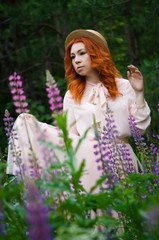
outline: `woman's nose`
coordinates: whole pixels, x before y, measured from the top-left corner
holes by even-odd
[[[79,56],[75,56],[75,63],[77,63],[81,62],[81,60]]]

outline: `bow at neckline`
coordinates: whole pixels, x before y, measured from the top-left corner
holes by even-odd
[[[110,96],[110,95],[107,88],[103,85],[104,84],[100,82],[96,84],[90,84],[93,85],[93,86],[90,93],[89,98],[89,102],[95,105],[97,105],[97,107],[99,107],[103,108],[105,105],[107,101],[107,98],[111,97]]]

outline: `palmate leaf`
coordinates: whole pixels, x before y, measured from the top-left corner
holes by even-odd
[[[39,139],[38,141],[42,144],[49,148],[60,150],[62,152],[66,152],[64,148],[58,145],[54,145],[54,144],[45,140]]]
[[[6,182],[2,185],[5,187],[9,184],[13,182],[17,179],[17,176],[14,176],[10,177],[9,181]]]
[[[65,161],[64,163],[58,162],[57,163],[53,163],[47,170],[47,172],[52,173],[52,170],[61,169],[63,167],[65,167],[66,163],[65,165]],[[44,169],[44,171],[45,171],[45,170]]]
[[[62,134],[61,136],[63,139],[65,143],[66,149],[68,148],[68,150],[71,146],[72,141],[69,137],[69,135],[67,127],[67,112],[66,112],[64,113],[63,113],[55,117],[57,121],[57,124],[59,128],[60,129],[62,130]]]
[[[69,197],[68,197],[66,201],[61,202],[60,207],[60,209],[61,211],[66,210],[71,213],[75,216],[76,215],[83,215],[83,211],[82,210],[84,209],[81,209],[81,205],[71,196]]]
[[[106,210],[108,206],[109,206],[113,203],[114,199],[113,198],[110,194],[110,193],[105,192],[105,193],[100,192],[102,193],[93,194],[89,194],[83,195],[83,199],[85,206],[84,208],[87,210],[95,210],[99,209]]]
[[[80,178],[82,175],[84,171],[85,164],[85,160],[84,159],[80,165],[79,169],[74,173],[72,177],[73,177],[74,183],[77,184],[75,185],[79,187],[80,186],[79,183]],[[82,188],[83,190],[85,189],[83,188]]]
[[[95,185],[91,188],[89,193],[92,194],[90,193],[94,193],[93,192],[97,187],[102,185],[102,183],[106,180],[107,176],[106,174],[105,176],[104,176],[96,181]]]
[[[61,114],[57,116],[56,117],[57,123],[59,128],[62,132],[61,137],[63,138],[65,146],[66,158],[66,162],[68,165],[70,169],[70,173],[72,174],[75,173],[76,169],[76,166],[75,153],[72,147],[72,141],[69,137],[69,134],[67,128],[67,112]]]
[[[83,228],[74,223],[73,223],[68,226],[62,226],[58,229],[57,234],[55,237],[55,240],[62,240],[62,239],[66,240],[70,240],[70,238],[74,240],[102,240],[106,239],[104,235],[98,231],[97,231],[93,229],[93,232],[91,228]]]
[[[64,192],[64,191],[68,192],[72,192],[71,187],[70,189],[70,185],[69,183],[65,181],[64,183],[64,181],[59,183],[58,181],[56,182],[51,182],[44,184],[41,185],[41,189],[49,190],[51,194],[52,191],[54,196],[55,194],[55,196],[60,192]]]
[[[119,219],[116,219],[110,216],[107,216],[107,218],[99,218],[97,222],[97,224],[101,225],[101,224],[105,226],[106,226],[106,232],[110,232],[111,230],[116,228],[119,227],[120,223],[118,220]]]
[[[91,128],[88,128],[84,133],[84,135],[80,138],[76,147],[75,148],[75,154],[77,152],[82,142],[86,137],[88,132]]]

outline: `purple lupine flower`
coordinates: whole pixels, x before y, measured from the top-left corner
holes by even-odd
[[[5,127],[6,135],[8,138],[8,142],[11,148],[11,150],[13,150],[13,146],[14,142],[13,139],[15,140],[19,139],[17,137],[17,132],[14,128],[13,126],[14,124],[14,118],[10,116],[10,114],[8,110],[6,108],[5,112],[4,116],[5,116],[3,119]]]
[[[159,156],[159,148],[158,143],[159,139],[159,135],[152,134],[154,135],[152,135],[153,139],[153,143],[150,143],[150,148],[149,146],[151,158],[156,161],[158,161],[159,159],[158,160]]]
[[[8,138],[8,142],[10,139],[11,134],[12,136],[12,127],[14,124],[14,118],[10,116],[10,114],[8,110],[6,108],[5,112],[4,116],[5,116],[3,119],[5,127],[6,135]]]
[[[130,114],[128,119],[129,121],[130,130],[135,142],[135,144],[141,146],[139,145],[144,146],[147,144],[143,141],[146,139],[143,138],[139,129],[137,126],[137,124],[134,117]]]
[[[153,172],[156,176],[155,180],[158,185],[159,185],[159,162],[153,162],[152,165],[152,170]]]
[[[22,173],[24,174],[24,167],[22,170],[22,160],[20,156],[20,150],[16,148],[15,141],[18,140],[18,135],[16,130],[14,126],[13,127],[14,123],[14,118],[10,116],[10,114],[8,110],[6,108],[5,112],[4,116],[6,116],[3,119],[5,127],[6,135],[8,138],[8,143],[13,156],[16,158],[16,163],[15,161],[16,165],[20,168],[16,172],[17,175]]]
[[[0,200],[0,235],[2,236],[6,234],[5,227],[6,229],[6,227],[3,221],[4,219],[3,211],[1,207],[2,203]]]
[[[106,235],[106,240],[111,240],[111,233],[109,231]]]
[[[114,237],[118,234],[116,234],[116,230],[114,229],[110,229],[112,230],[106,233],[106,237],[105,240],[111,240],[116,238]],[[120,237],[119,239],[121,239]]]
[[[99,157],[96,160],[96,161],[98,164],[97,168],[100,172],[101,170],[101,176],[102,178],[105,174],[107,177],[107,181],[106,179],[105,186],[106,184],[107,188],[112,189],[118,182],[118,180],[115,175],[114,170],[110,164],[111,161],[110,160],[108,151],[106,154],[102,149],[102,147],[105,143],[101,137],[102,136],[96,133],[96,139],[98,143],[98,149],[97,151],[97,146],[94,147],[96,148],[95,155]]]
[[[152,162],[152,171],[156,176],[155,180],[158,186],[159,184],[159,143],[158,145],[159,141],[159,134],[154,134],[152,135],[153,139],[153,143],[151,143],[149,148],[150,150],[150,154],[153,161]],[[159,103],[158,102],[158,107],[159,107]],[[158,109],[159,112],[159,108]]]
[[[159,153],[159,147],[158,147],[153,143],[151,143],[149,149],[150,147],[150,154],[152,159],[157,159],[157,157]]]
[[[41,176],[42,168],[39,164],[38,159],[35,153],[32,148],[31,146],[31,152],[32,153],[28,154],[28,159],[27,159],[29,163],[29,174],[31,178],[35,179],[39,179]],[[24,174],[26,170],[25,165],[24,165],[22,169],[24,172]]]
[[[134,170],[132,162],[132,160],[130,157],[129,149],[126,148],[126,144],[123,144],[119,137],[118,133],[117,128],[114,123],[113,116],[113,115],[108,106],[107,106],[106,110],[106,114],[105,121],[106,123],[102,131],[98,132],[96,128],[95,133],[98,144],[98,150],[97,148],[97,144],[95,144],[94,149],[95,147],[95,152],[94,152],[96,156],[100,155],[101,156],[96,159],[96,161],[99,165],[97,166],[98,170],[102,171],[102,176],[107,175],[108,175],[108,177],[105,183],[105,184],[109,186],[109,188],[113,188],[119,181],[119,179],[123,179],[128,173],[132,173]]]
[[[48,69],[46,72],[47,79],[46,86],[47,86],[46,90],[48,93],[48,95],[47,95],[49,99],[50,108],[53,113],[52,114],[53,118],[57,115],[61,114],[63,112],[63,108],[62,97],[58,94],[60,94],[60,90],[59,90],[55,81],[53,77],[50,73]],[[54,119],[53,123],[56,124],[56,119]]]
[[[30,176],[35,179],[37,179],[41,176],[41,172],[42,166],[41,168],[38,164],[37,166],[31,167],[30,170]]]
[[[151,163],[152,168],[151,169],[152,171],[156,176],[155,180],[158,185],[159,183],[159,147],[157,146],[158,144],[158,139],[159,141],[158,135],[153,134],[154,142],[155,143],[151,143],[149,149],[150,149],[150,153],[152,160],[152,165]]]
[[[24,93],[23,87],[23,83],[21,79],[21,77],[19,74],[18,76],[16,72],[15,71],[14,75],[10,75],[9,78],[9,84],[11,88],[11,93],[13,96],[12,95],[13,102],[16,108],[16,113],[20,114],[21,113],[28,113],[29,111],[28,107],[28,103],[26,101],[26,97]]]
[[[52,238],[51,232],[51,228],[49,224],[49,221],[48,216],[49,212],[47,208],[44,204],[44,202],[36,186],[32,183],[33,184],[28,185],[27,190],[27,196],[28,196],[26,205],[27,214],[27,218],[29,225],[29,236],[31,240],[51,240]]]
[[[58,162],[59,161],[52,145],[53,144],[49,144],[48,140],[47,142],[48,137],[46,129],[44,129],[39,135],[37,139],[39,141],[40,145],[40,150],[43,156],[43,159],[45,163],[45,169],[49,168],[52,165]],[[48,171],[45,171],[45,178],[46,176],[49,181],[50,177],[51,177],[53,177],[53,175],[56,175],[55,176],[59,174],[59,169],[54,169],[54,173],[52,171],[51,176],[50,175]]]
[[[134,139],[135,144],[137,148],[140,153],[141,154],[142,154],[144,158],[144,163],[142,164],[144,164],[146,168],[145,170],[149,172],[153,171],[152,170],[151,165],[151,161],[149,157],[149,150],[145,142],[144,141],[145,139],[143,138],[139,129],[137,126],[137,124],[134,117],[130,114],[128,119],[129,121],[129,125],[131,133]]]
[[[159,205],[155,205],[157,206],[154,206],[149,210],[145,212],[147,214],[144,214],[144,217],[146,221],[145,224],[146,222],[145,226],[148,227],[148,229],[147,227],[148,232],[156,232],[154,231],[158,232],[159,226]]]

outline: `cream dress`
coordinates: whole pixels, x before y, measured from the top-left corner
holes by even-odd
[[[106,123],[105,120],[106,107],[107,105],[112,112],[114,121],[114,125],[116,125],[119,137],[126,142],[126,146],[129,150],[135,168],[137,168],[137,159],[130,145],[128,144],[126,139],[131,135],[128,118],[130,113],[134,116],[138,127],[143,134],[150,123],[150,110],[146,102],[142,105],[136,105],[135,100],[135,93],[128,80],[116,78],[118,90],[122,95],[118,96],[115,100],[112,100],[108,91],[101,82],[94,84],[87,81],[85,89],[80,105],[75,103],[69,91],[66,92],[63,103],[64,111],[68,111],[67,125],[68,125],[69,132],[73,147],[77,145],[78,141],[84,134],[86,130],[90,127],[86,138],[82,143],[76,154],[76,166],[78,167],[82,160],[85,159],[85,172],[82,178],[82,184],[88,192],[89,191],[101,174],[97,169],[97,165],[94,146],[96,143],[93,122],[93,115],[97,124],[101,130]],[[62,146],[63,143],[61,138],[59,137],[59,133],[56,127],[37,121],[35,121],[33,116],[28,114],[21,114],[17,119],[14,126],[17,130],[17,136],[14,140],[14,145],[19,153],[22,165],[25,165],[25,169],[29,169],[30,161],[29,162],[30,154],[30,144],[38,160],[38,164],[42,167],[46,168],[48,163],[45,159],[43,151],[41,151],[41,147],[37,139],[41,135],[45,135],[45,139],[53,144]],[[7,174],[15,174],[20,170],[16,163],[16,158],[10,146],[9,145],[8,158]],[[54,150],[62,163],[65,159],[64,154],[58,150]]]

